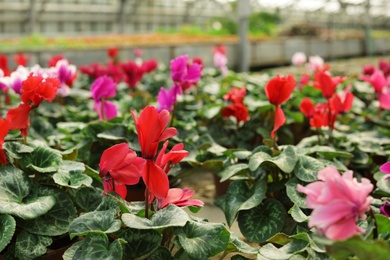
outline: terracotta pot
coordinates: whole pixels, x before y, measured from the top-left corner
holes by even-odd
[[[225,182],[220,182],[221,178],[215,174],[213,174],[214,183],[215,187],[215,197],[217,198],[225,194],[226,194],[228,186],[230,185],[231,181],[229,180],[223,181]]]

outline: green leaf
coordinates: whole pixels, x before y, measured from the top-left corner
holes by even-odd
[[[376,183],[378,189],[389,194],[390,194],[390,180],[387,180],[388,175],[383,176],[378,182],[377,180],[377,185]]]
[[[228,225],[231,226],[237,214],[241,210],[247,210],[253,208],[257,206],[261,203],[265,196],[267,190],[266,181],[261,179],[258,179],[255,184],[249,187],[246,181],[233,181],[229,186],[226,195],[219,198],[214,203],[221,208],[224,212]]]
[[[73,257],[67,259],[84,259],[105,260],[109,259],[113,260],[118,259],[123,259],[122,239],[118,239],[114,240],[110,245],[108,238],[104,233],[96,232],[92,232],[87,235],[83,241],[72,246],[76,247]],[[68,252],[69,248],[66,253],[68,258],[74,252]]]
[[[218,173],[218,175],[221,179],[221,182],[228,180],[230,178],[235,175],[248,169],[248,164],[240,163],[238,164],[232,165],[226,168],[222,171]]]
[[[35,259],[45,254],[47,250],[47,246],[48,246],[52,243],[52,239],[50,237],[31,234],[26,231],[21,231],[21,233],[17,236],[15,244],[15,256],[19,259]]]
[[[0,252],[8,245],[12,238],[14,234],[16,226],[16,222],[14,218],[12,216],[8,215],[1,215],[0,218]]]
[[[259,255],[263,256],[266,259],[276,259],[280,260],[289,259],[293,259],[292,257],[300,252],[304,251],[308,244],[308,242],[301,240],[292,240],[291,242],[285,245],[280,248],[275,247],[273,244],[269,243],[260,248],[259,253]],[[307,259],[305,258],[296,258],[299,259]]]
[[[148,260],[171,260],[172,258],[171,254],[168,248],[166,247],[160,246],[157,250],[153,251],[152,256],[151,254],[148,258]]]
[[[390,232],[390,218],[384,215],[380,214],[375,214],[375,218],[376,224],[378,228],[378,233],[381,234],[381,233]]]
[[[3,150],[5,150],[6,151],[8,156],[12,158],[18,159],[22,158],[22,154],[26,153],[30,153],[33,152],[34,149],[32,147],[25,145],[21,144],[18,142],[5,142],[3,145]]]
[[[82,240],[75,243],[69,248],[66,250],[62,256],[63,260],[73,260],[74,258],[74,256],[79,248],[83,245],[84,241]]]
[[[187,213],[182,209],[172,204],[168,205],[169,206],[158,211],[149,219],[144,218],[128,213],[122,215],[122,220],[125,225],[130,228],[137,229],[159,229],[171,227],[183,227],[190,219]]]
[[[210,119],[214,117],[219,114],[222,106],[220,105],[222,104],[207,104],[206,107],[205,105],[201,111],[202,116],[206,118],[206,119]]]
[[[62,172],[58,172],[53,175],[53,178],[54,182],[62,186],[77,189],[84,185],[85,186],[90,186],[92,183],[92,179],[90,176],[83,174],[78,174],[80,173],[71,174]]]
[[[300,184],[304,186],[307,184],[300,181],[296,178],[294,178],[296,177],[292,178],[285,184],[287,193],[287,195],[293,203],[295,203],[298,207],[303,208],[307,208],[306,203],[306,195],[297,191],[297,185]]]
[[[77,162],[75,161],[63,160],[63,161],[60,167],[59,172],[72,174],[83,173],[85,170],[86,169],[84,163]]]
[[[89,186],[93,183],[91,182],[93,181],[91,177],[83,173],[86,169],[84,164],[79,162],[72,161],[68,161],[64,160],[58,172],[53,175],[53,180],[58,184],[65,187],[68,187],[76,189],[80,188],[83,184],[85,186]]]
[[[74,201],[77,206],[87,212],[95,210],[97,206],[101,203],[103,196],[103,190],[92,186],[88,187],[83,186],[81,187],[75,191],[74,196]]]
[[[54,196],[45,196],[30,198],[26,197],[29,195],[31,188],[31,182],[25,174],[20,170],[11,166],[7,166],[0,169],[0,213],[13,215],[25,219],[32,219],[44,214],[50,210],[56,203]]]
[[[251,255],[255,255],[258,253],[259,247],[257,247],[255,248],[249,245],[240,239],[236,233],[232,232],[231,234],[230,232],[230,240],[225,251],[227,253],[239,252],[242,253]]]
[[[79,131],[85,127],[86,125],[85,123],[81,122],[60,122],[56,124],[58,130],[62,131],[64,133],[72,133],[78,131]]]
[[[41,187],[39,191],[39,196],[47,195],[48,196],[55,196],[56,204],[46,213],[34,219],[30,220],[20,220],[20,226],[24,227],[24,229],[31,233],[39,235],[54,236],[58,236],[67,233],[70,224],[76,216],[77,212],[75,207],[72,201],[62,190],[52,189]]]
[[[184,227],[176,230],[176,234],[180,243],[185,252],[192,258],[197,259],[206,259],[219,253],[224,251],[229,241],[230,235],[222,223],[202,223],[193,221],[189,221]]]
[[[128,135],[128,131],[126,127],[122,125],[119,125],[112,128],[101,133],[99,133],[98,132],[97,137],[104,139],[111,140],[118,140],[129,141],[123,136],[127,136]]]
[[[302,210],[295,204],[294,205],[290,210],[289,212],[293,218],[296,222],[300,223],[308,221],[308,216],[304,214]]]
[[[294,168],[297,161],[297,157],[295,152],[293,148],[291,146],[287,146],[285,150],[283,150],[281,154],[275,157],[272,157],[268,154],[264,152],[260,152],[256,153],[250,158],[249,163],[249,168],[251,171],[255,171],[263,162],[269,162],[273,163],[284,172],[288,173],[292,172]]]
[[[351,256],[355,256],[359,259],[366,259],[385,260],[389,259],[390,252],[390,248],[389,244],[385,241],[379,240],[364,240],[359,236],[355,236],[347,240],[336,242],[332,244],[325,246],[327,254],[335,259],[339,260],[346,259]]]
[[[286,217],[286,213],[282,204],[278,200],[272,199],[265,199],[263,203],[256,207],[246,211],[241,211],[238,216],[238,223],[240,230],[245,237],[251,242],[264,242],[271,237],[282,230]]]
[[[62,157],[60,153],[56,150],[44,147],[37,146],[32,153],[29,153],[23,156],[23,157],[20,161],[20,165],[22,169],[33,169],[38,172],[45,173],[58,171],[62,163]]]
[[[106,233],[112,233],[118,231],[121,227],[121,220],[116,219],[117,215],[117,210],[107,210],[103,211],[95,211],[86,213],[73,220],[74,221],[70,224],[69,231],[71,238],[75,236],[83,236],[90,232],[99,231]]]
[[[296,177],[302,181],[307,182],[312,182],[318,179],[317,178],[318,171],[322,170],[325,167],[323,163],[316,159],[308,156],[298,156],[298,161],[294,170],[294,173]]]
[[[125,228],[114,234],[123,239],[127,242],[123,247],[124,251],[124,257],[127,259],[138,259],[142,258],[143,259],[148,258],[149,260],[149,255],[159,248],[162,239],[162,235],[158,232],[154,230],[144,230]]]

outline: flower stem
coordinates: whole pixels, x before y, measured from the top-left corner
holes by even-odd
[[[378,227],[374,212],[373,211],[371,207],[369,213],[371,217],[374,221],[373,237],[373,239],[377,239],[378,237]]]
[[[105,104],[105,99],[104,96],[101,100],[101,109],[100,107],[101,111],[101,114],[104,121],[107,121],[107,116],[105,115],[104,102]]]
[[[146,186],[145,193],[145,216],[148,220],[149,216],[149,212],[148,214],[149,208],[149,190]]]

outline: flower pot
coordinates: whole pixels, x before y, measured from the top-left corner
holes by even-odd
[[[229,186],[231,181],[229,180],[223,181],[225,182],[220,182],[221,178],[215,174],[213,174],[213,178],[215,187],[215,198],[217,198],[225,194],[226,194],[228,186]]]

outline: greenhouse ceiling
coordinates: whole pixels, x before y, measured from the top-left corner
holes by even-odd
[[[272,1],[268,0],[249,0],[254,10],[259,10],[263,9],[268,10],[283,9],[287,8],[295,11],[302,12],[321,11],[327,13],[345,13],[351,15],[356,15],[365,14],[368,9],[370,15],[375,17],[380,16],[390,16],[390,0],[276,0]],[[235,2],[235,0],[214,0],[221,3]]]

